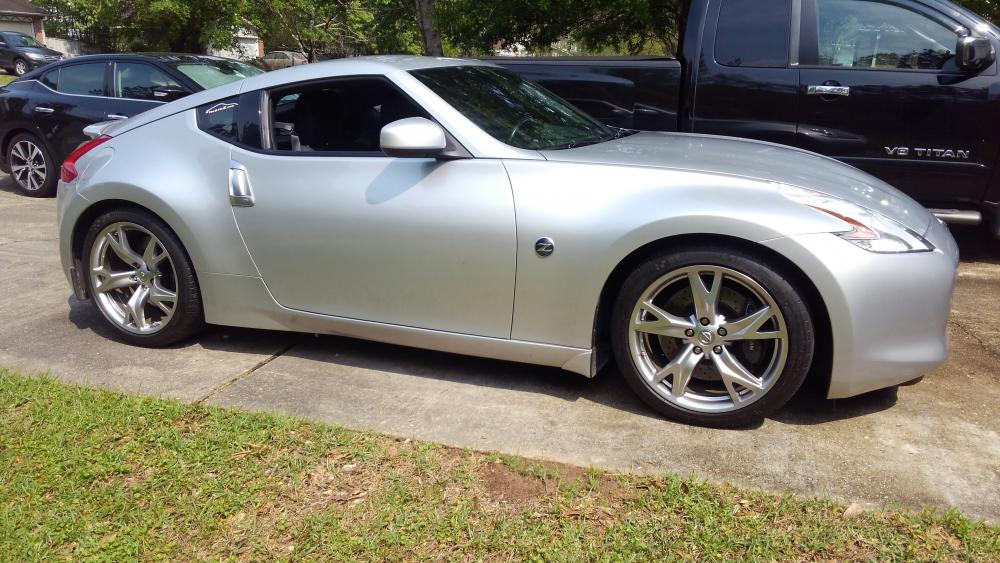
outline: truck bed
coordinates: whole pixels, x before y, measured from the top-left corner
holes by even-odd
[[[603,122],[613,126],[646,130],[674,131],[678,130],[678,114],[682,68],[680,61],[666,57],[487,57],[482,59],[507,68],[547,88]]]

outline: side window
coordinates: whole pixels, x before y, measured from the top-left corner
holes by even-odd
[[[238,129],[239,97],[235,96],[204,105],[197,108],[197,120],[199,128],[206,132],[234,144],[239,141]]]
[[[377,78],[334,79],[327,82],[309,84],[270,92],[273,150],[285,152],[320,152],[381,153],[379,139],[382,126],[407,117],[428,117],[426,113],[388,81]]]
[[[791,20],[791,0],[724,0],[721,6],[716,34],[715,58],[718,63],[727,66],[784,68],[788,63],[789,40]]]
[[[158,88],[170,88],[183,89],[181,85],[162,71],[151,65],[143,63],[116,63],[114,75],[114,88],[116,97],[146,100],[157,100],[154,91]]]
[[[898,5],[868,0],[817,0],[818,64],[822,66],[854,68],[884,69],[935,70],[953,68],[957,34],[946,26],[921,14]]]
[[[106,62],[88,63],[61,67],[56,90],[68,94],[99,96],[103,96],[105,92],[105,74]]]
[[[40,80],[44,85],[54,90],[58,90],[59,68],[54,70],[44,73],[40,79]]]

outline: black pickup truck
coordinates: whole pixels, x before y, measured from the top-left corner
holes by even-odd
[[[752,138],[800,147],[844,161],[885,180],[925,204],[947,222],[967,224],[985,223],[1000,237],[1000,176],[995,174],[1000,156],[1000,79],[996,60],[1000,29],[967,10],[943,0],[691,0],[678,58],[495,58],[489,59],[540,83],[608,124],[626,128],[704,133]]]

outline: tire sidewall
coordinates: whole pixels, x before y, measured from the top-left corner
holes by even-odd
[[[793,278],[782,266],[764,257],[738,249],[716,246],[696,246],[672,252],[657,254],[643,262],[624,282],[617,297],[612,315],[612,347],[620,370],[629,385],[646,403],[665,416],[685,423],[714,427],[744,426],[758,421],[782,407],[802,385],[812,363],[815,344],[815,331],[808,305],[800,294],[788,280]],[[640,295],[653,283],[668,272],[693,265],[716,265],[736,270],[756,281],[773,297],[784,317],[789,336],[789,350],[785,365],[778,379],[765,395],[742,409],[724,413],[702,413],[681,407],[665,400],[650,387],[634,364],[628,344],[631,316]]]
[[[149,334],[139,334],[128,331],[121,327],[102,310],[96,298],[96,292],[90,275],[85,276],[87,291],[95,308],[108,325],[113,328],[120,339],[135,345],[150,347],[156,347],[169,345],[188,337],[200,330],[204,323],[204,319],[198,283],[190,259],[174,233],[162,221],[151,214],[143,211],[128,209],[107,212],[98,217],[89,227],[84,240],[82,255],[85,271],[89,271],[91,254],[98,234],[109,225],[120,222],[130,222],[145,228],[157,237],[170,256],[177,279],[177,298],[174,314],[165,327],[155,333]]]
[[[35,135],[28,133],[22,133],[15,136],[8,145],[6,157],[8,165],[11,166],[13,150],[17,143],[24,141],[29,141],[39,149],[45,162],[46,172],[46,176],[45,181],[39,189],[35,190],[30,190],[21,184],[14,175],[12,169],[11,176],[15,185],[22,194],[32,197],[50,197],[54,195],[57,187],[58,175],[54,162],[46,145]]]

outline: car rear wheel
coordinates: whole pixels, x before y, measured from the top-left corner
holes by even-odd
[[[624,282],[614,307],[612,332],[614,352],[620,369],[630,386],[644,401],[665,416],[686,423],[718,427],[742,426],[757,421],[783,406],[800,387],[812,362],[815,337],[809,308],[781,266],[763,256],[725,247],[705,246],[654,256],[640,265]]]
[[[44,144],[36,136],[26,133],[14,136],[7,149],[7,161],[16,184],[24,194],[34,197],[52,197],[55,193],[58,173]]]
[[[14,61],[14,65],[13,69],[15,76],[21,76],[28,72],[28,63],[23,59],[19,58]]]
[[[192,265],[176,237],[161,220],[146,212],[135,210],[117,210],[102,215],[91,225],[84,242],[84,260],[88,266],[86,278],[89,294],[95,306],[121,339],[133,344],[153,347],[169,345],[196,334],[204,325],[200,294]]]

